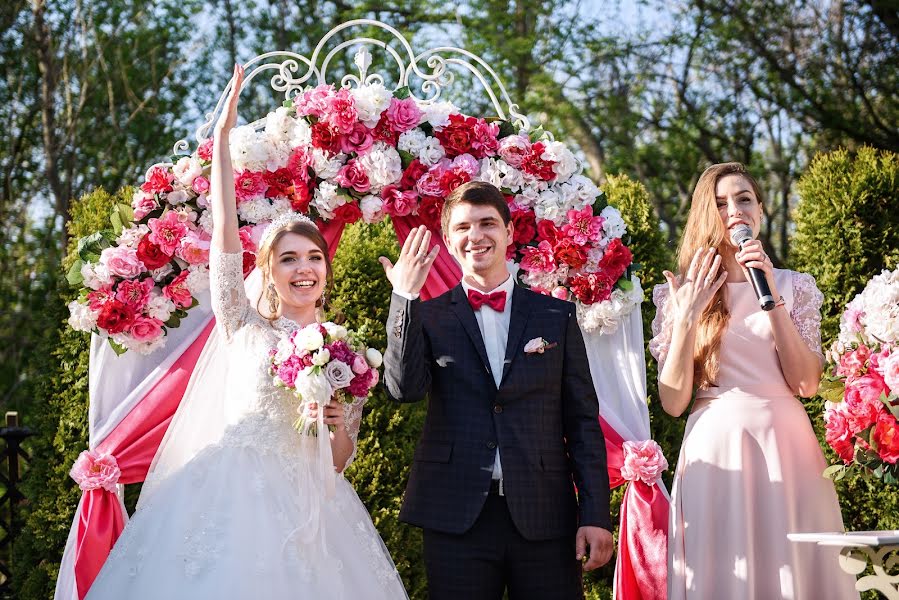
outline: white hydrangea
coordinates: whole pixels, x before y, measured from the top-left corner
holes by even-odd
[[[346,202],[345,198],[338,194],[336,185],[326,181],[321,183],[315,191],[310,204],[316,208],[323,217],[329,219],[334,217],[334,210],[338,207]]]
[[[555,189],[547,189],[540,193],[539,198],[534,207],[534,211],[535,215],[538,220],[544,219],[553,221],[556,226],[562,226],[567,220],[567,206],[565,206],[564,201]]]
[[[607,246],[610,238],[603,236],[600,241],[596,246],[591,246],[587,251],[587,260],[583,268],[583,272],[597,272],[599,264],[604,255],[604,250]]]
[[[157,319],[164,323],[169,319],[171,315],[176,309],[175,304],[169,299],[164,296],[155,288],[146,308],[147,316]]]
[[[350,93],[354,99],[354,103],[359,120],[370,128],[374,128],[377,124],[380,118],[381,113],[389,107],[392,96],[392,92],[386,89],[384,85],[378,82],[351,89]]]
[[[859,341],[859,337],[868,344],[882,343],[895,344],[899,343],[899,269],[890,272],[885,270],[871,279],[862,292],[853,299],[847,306],[841,317],[838,344],[845,348]],[[860,327],[860,331],[855,331],[856,322]]]
[[[305,147],[311,145],[312,133],[311,127],[309,125],[305,120],[294,120],[294,126],[291,131],[290,137],[287,141],[289,145],[293,148],[301,146]]]
[[[264,197],[242,202],[237,208],[238,214],[242,220],[252,223],[259,223],[265,221],[271,221],[277,216],[270,201]]]
[[[294,130],[297,125],[297,121],[291,116],[288,108],[282,106],[271,112],[266,117],[265,126],[264,130],[268,137],[273,142],[278,142],[289,143],[294,135]]]
[[[345,162],[346,155],[342,154],[338,154],[332,157],[326,152],[318,148],[313,148],[311,153],[312,161],[312,167],[318,177],[324,179],[333,179]]]
[[[150,231],[148,226],[143,224],[138,224],[123,230],[117,239],[116,242],[118,246],[137,247],[141,239]]]
[[[89,308],[90,307],[77,301],[73,301],[68,304],[70,315],[68,322],[71,328],[77,331],[91,331],[95,328],[98,314]]]
[[[385,186],[397,183],[401,179],[403,171],[401,158],[396,149],[382,142],[374,144],[370,152],[361,157],[357,158],[357,162],[369,177],[372,193],[376,194]]]
[[[430,167],[436,164],[445,157],[446,153],[444,148],[438,139],[434,137],[427,137],[424,144],[420,149],[418,153],[419,161],[426,166]]]
[[[283,196],[279,196],[271,200],[272,209],[276,215],[279,215],[292,210],[292,206],[290,200]]]
[[[421,129],[415,128],[401,134],[398,139],[397,148],[401,151],[407,152],[413,155],[418,155],[420,151],[427,141],[428,137]]]
[[[101,263],[97,263],[85,262],[82,266],[80,272],[85,286],[93,290],[98,290],[106,286],[111,285],[113,281],[110,273],[107,267]]]
[[[607,206],[601,211],[600,216],[604,219],[603,228],[607,238],[621,238],[626,232],[626,225],[619,212],[615,207]]]
[[[524,208],[534,207],[540,201],[540,195],[539,191],[536,187],[528,185],[522,188],[519,193],[515,196],[514,201],[520,206]]]
[[[588,204],[592,205],[600,194],[600,190],[592,180],[581,174],[571,176],[567,183],[575,188],[582,207]]]
[[[502,183],[504,174],[499,163],[506,164],[489,157],[482,161],[478,179],[491,184],[499,188],[503,188]]]
[[[185,280],[185,284],[188,290],[194,297],[198,296],[200,292],[204,291],[209,288],[209,271],[207,265],[198,264],[189,266],[188,275]]]
[[[201,215],[199,219],[198,224],[205,232],[211,235],[213,230],[213,219],[211,210],[205,210]]]
[[[574,174],[578,171],[580,167],[578,161],[568,148],[563,143],[556,141],[544,141],[544,151],[541,157],[545,160],[554,161],[553,170],[556,174],[556,182],[565,182]]]
[[[374,223],[382,221],[384,217],[383,206],[383,200],[379,196],[371,195],[367,195],[360,200],[360,208],[363,214],[363,220],[367,223]]]
[[[229,145],[233,168],[237,171],[249,170],[254,171],[264,171],[269,160],[269,144],[268,136],[263,132],[257,132],[253,127],[246,125],[232,129],[229,138]]]
[[[165,345],[166,336],[162,335],[151,341],[145,342],[138,341],[126,333],[121,333],[110,336],[114,342],[130,351],[138,353],[142,355],[148,355],[161,348]]]
[[[434,128],[442,128],[449,124],[449,115],[460,112],[458,108],[450,102],[446,101],[442,101],[419,105],[424,115],[424,121],[429,122]]]

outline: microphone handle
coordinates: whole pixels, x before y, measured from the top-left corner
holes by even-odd
[[[759,302],[760,307],[765,311],[773,310],[775,306],[775,301],[771,292],[763,271],[756,268],[748,268],[751,281]]]

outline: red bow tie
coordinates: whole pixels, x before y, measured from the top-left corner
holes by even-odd
[[[468,289],[468,299],[472,309],[477,311],[485,304],[497,312],[503,312],[506,301],[506,292],[502,291],[497,291],[489,294],[485,294],[474,289]]]

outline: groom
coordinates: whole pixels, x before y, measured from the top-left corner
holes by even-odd
[[[440,247],[429,250],[431,233],[421,226],[411,231],[395,266],[380,258],[393,288],[388,324],[388,345],[385,357],[385,382],[392,397],[404,403],[429,398],[428,416],[414,457],[400,518],[424,529],[424,555],[431,600],[499,600],[507,587],[511,599],[583,599],[581,572],[604,565],[612,555],[612,540],[604,440],[598,421],[598,404],[573,304],[517,287],[506,266],[506,250],[514,235],[510,212],[502,192],[488,183],[472,182],[458,188],[447,198],[442,214],[443,240],[463,271],[462,283],[438,298],[423,303],[417,299]]]

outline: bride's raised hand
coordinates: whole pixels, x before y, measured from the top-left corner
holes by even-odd
[[[705,249],[699,248],[694,256],[684,279],[680,281],[669,271],[664,272],[669,288],[670,301],[676,318],[691,325],[697,323],[700,316],[725,281],[727,276],[726,271],[720,270],[721,256],[717,254],[714,248]]]
[[[221,114],[215,128],[216,133],[228,132],[236,126],[238,101],[244,77],[244,70],[241,65],[235,64],[232,78],[230,82],[230,89]]]

